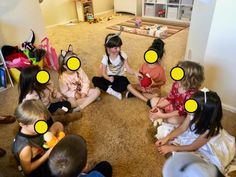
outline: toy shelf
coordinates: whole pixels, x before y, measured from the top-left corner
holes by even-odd
[[[142,11],[142,15],[143,17],[154,18],[165,18],[169,20],[180,21],[185,21],[189,22],[191,20],[191,16],[193,5],[193,1],[195,0],[143,0]]]
[[[89,20],[89,16],[94,16],[93,4],[92,0],[77,0],[76,2],[76,6],[78,21],[87,21]]]

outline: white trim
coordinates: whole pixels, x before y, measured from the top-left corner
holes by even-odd
[[[109,10],[97,13],[94,14],[94,16],[98,16],[103,15],[109,13],[114,12],[114,9],[111,9]]]
[[[65,21],[51,25],[46,26],[46,28],[50,28],[60,25],[64,25],[71,22],[74,23],[74,22],[78,22],[78,19],[70,19],[72,20]]]
[[[236,113],[236,108],[232,106],[222,103],[223,109],[230,111],[234,113]]]

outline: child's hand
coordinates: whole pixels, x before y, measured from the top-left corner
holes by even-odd
[[[157,119],[156,112],[149,111],[149,118],[152,122],[156,120]]]
[[[171,152],[175,151],[175,147],[177,146],[173,145],[164,145],[159,147],[158,146],[158,150],[160,154],[164,155],[170,152]]]
[[[143,75],[142,74],[138,72],[134,72],[134,74],[139,80],[143,78]]]
[[[115,77],[111,76],[110,75],[109,80],[112,84],[114,82],[114,78]]]
[[[149,112],[149,118],[153,121],[159,118],[163,118],[163,112],[160,108],[154,107],[156,108],[152,108]]]
[[[75,94],[75,99],[80,99],[81,97],[81,95],[79,91],[78,90]]]
[[[157,147],[163,146],[164,145],[169,141],[167,137],[164,138],[156,141],[155,144]]]

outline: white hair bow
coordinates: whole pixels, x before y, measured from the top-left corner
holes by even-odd
[[[115,33],[114,35],[108,36],[106,43],[107,44],[110,40],[111,39],[114,37],[119,36],[120,36],[121,32],[117,32],[119,33]]]
[[[204,100],[206,104],[207,100],[206,93],[209,92],[209,89],[205,87],[204,88],[200,90],[203,92],[204,92],[204,96],[205,100]]]

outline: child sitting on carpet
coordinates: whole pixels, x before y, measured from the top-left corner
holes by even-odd
[[[35,99],[37,100],[41,100],[42,102],[45,106],[53,115],[53,120],[63,122],[61,123],[66,124],[70,122],[75,121],[82,117],[82,113],[81,112],[71,113],[72,109],[71,107],[71,103],[65,99],[65,98],[56,88],[51,80],[50,79],[48,83],[42,84],[37,81],[36,76],[41,70],[38,66],[29,66],[31,67],[24,68],[21,72],[20,76],[19,89],[20,87],[19,103],[21,103],[27,100]]]
[[[150,100],[153,107],[149,113],[149,118],[153,121],[159,119],[163,120],[162,124],[157,128],[157,133],[156,137],[159,139],[164,137],[168,134],[175,128],[179,126],[184,120],[187,114],[184,107],[187,100],[196,92],[197,92],[202,83],[204,79],[204,73],[203,68],[200,64],[190,61],[181,61],[178,63],[178,67],[182,68],[185,74],[183,78],[179,81],[175,81],[172,86],[171,90],[166,98],[164,97],[156,97]]]
[[[50,112],[53,113],[57,111],[57,109],[64,107],[68,109],[69,110],[71,109],[71,105],[70,102],[66,101],[62,95],[61,94],[55,87],[52,81],[50,81],[46,84],[42,84],[37,81],[36,76],[41,70],[38,66],[31,66],[26,68],[25,68],[21,71],[19,85],[20,92],[19,99],[19,103],[21,103],[25,101],[26,100],[36,99],[37,100],[41,100],[43,104],[47,107]]]
[[[143,78],[146,77],[146,79],[150,80],[150,84],[147,85],[149,86],[145,86],[142,83],[143,80],[140,78],[140,83],[138,84],[133,85],[133,87],[142,93],[142,95],[148,99],[162,95],[161,94],[161,86],[165,84],[166,80],[165,71],[163,67],[162,67],[160,63],[164,53],[164,42],[160,39],[158,38],[154,40],[152,44],[149,48],[149,50],[152,50],[156,52],[158,57],[156,61],[152,63],[147,63],[147,62],[141,65],[139,71],[143,76]],[[126,97],[132,97],[133,95],[129,92],[128,91]]]
[[[69,45],[68,50],[69,51],[62,51],[60,57],[60,63],[59,80],[59,84],[60,90],[61,92],[72,105],[73,109],[73,111],[79,111],[83,109],[94,101],[98,98],[100,94],[100,90],[97,88],[90,88],[90,82],[87,75],[81,67],[75,70],[71,70],[68,66],[67,64],[69,59],[74,57],[75,58],[79,61],[77,54],[73,53],[73,49],[72,45]]]
[[[131,74],[134,74],[137,78],[142,76],[140,73],[136,72],[129,66],[127,56],[125,52],[121,51],[122,41],[120,37],[120,33],[114,34],[115,33],[111,33],[106,36],[104,45],[106,54],[103,56],[102,60],[102,64],[101,68],[102,72],[102,77],[93,77],[92,81],[95,87],[97,87],[101,89],[111,95],[112,95],[120,100],[122,99],[122,92],[126,91],[127,89],[133,94],[143,100],[147,101],[147,98],[145,97],[134,89],[127,78],[127,77],[124,76],[124,68],[126,68],[127,72]]]
[[[18,169],[25,175],[31,177],[51,176],[49,169],[47,165],[47,160],[52,149],[45,150],[43,147],[44,142],[43,135],[36,132],[35,127],[35,123],[39,120],[44,120],[47,122],[50,132],[54,134],[55,136],[59,136],[59,132],[63,131],[64,129],[62,124],[58,122],[53,123],[50,118],[50,113],[47,109],[42,103],[41,101],[37,100],[26,100],[17,106],[15,113],[16,118],[21,128],[15,137],[12,149],[14,156],[17,161],[18,165]]]
[[[223,174],[226,168],[234,158],[235,154],[235,138],[227,133],[222,127],[221,121],[222,119],[222,107],[220,98],[216,92],[209,91],[205,89],[203,91],[199,91],[191,97],[196,101],[198,105],[197,110],[193,113],[189,114],[181,125],[164,138],[157,141],[156,146],[158,147],[158,151],[162,154],[166,154],[170,152],[177,151],[197,151],[204,159],[218,167],[218,168]],[[172,144],[168,144],[169,141]]]
[[[105,161],[103,161],[99,163],[92,169],[88,169],[87,162],[87,146],[85,141],[81,136],[75,135],[69,135],[65,137],[53,148],[53,149],[50,154],[49,159],[49,167],[54,177],[111,177],[112,175],[112,167],[109,162]]]

